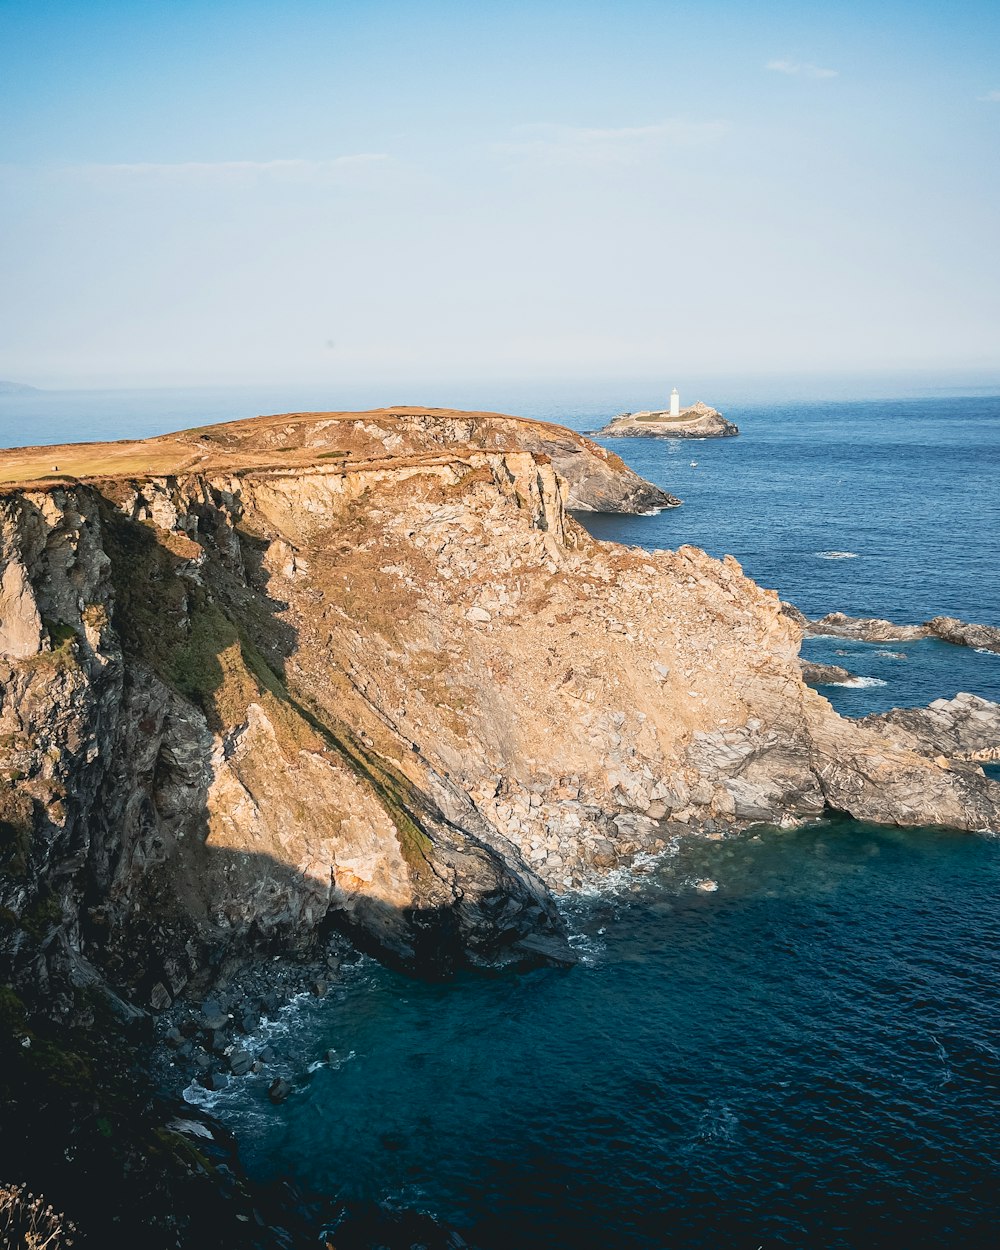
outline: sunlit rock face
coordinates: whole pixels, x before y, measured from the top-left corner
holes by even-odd
[[[695,548],[652,554],[591,540],[568,513],[573,491],[547,451],[480,447],[484,437],[414,451],[405,421],[395,448],[379,433],[377,455],[321,456],[274,448],[276,418],[264,419],[256,446],[252,422],[240,424],[239,456],[190,471],[7,490],[0,503],[2,542],[0,761],[2,776],[4,955],[17,984],[46,984],[69,1011],[73,985],[100,973],[145,1004],[164,1004],[227,955],[307,946],[330,925],[409,970],[437,976],[460,966],[501,966],[572,958],[552,896],[664,846],[671,829],[809,817],[830,808],[872,821],[977,828],[1000,826],[1000,787],[891,724],[847,722],[800,678],[800,627],[729,558],[717,562]],[[318,438],[311,424],[288,419],[296,438]]]

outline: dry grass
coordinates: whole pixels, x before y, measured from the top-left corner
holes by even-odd
[[[148,439],[19,448],[0,451],[0,489],[28,485],[49,489],[79,481],[112,481],[193,472],[228,472],[307,467],[337,473],[371,463],[416,464],[448,456],[434,427],[423,433],[408,418],[461,419],[471,424],[470,448],[514,451],[522,444],[521,430],[531,446],[552,435],[565,440],[566,432],[556,425],[495,413],[419,408],[397,408],[357,412],[296,413],[261,417],[188,430]],[[386,452],[374,427],[388,434],[399,432],[404,437],[397,453]]]
[[[33,1195],[24,1184],[2,1184],[0,1188],[0,1244],[7,1250],[63,1250],[73,1245],[78,1230],[66,1217],[58,1213],[41,1197]]]

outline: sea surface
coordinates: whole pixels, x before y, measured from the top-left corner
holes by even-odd
[[[610,880],[604,893],[562,900],[582,963],[575,969],[422,985],[360,958],[326,999],[300,998],[266,1028],[279,1065],[210,1098],[241,1139],[250,1171],[264,1179],[288,1174],[317,1189],[428,1210],[454,1223],[484,1250],[739,1250],[993,1246],[1000,1207],[1000,838],[929,829],[900,831],[825,820],[793,830],[766,827],[713,841],[683,837],[661,858]],[[691,543],[736,557],[748,573],[812,616],[835,610],[914,623],[941,613],[1000,626],[1000,396],[950,393],[888,400],[742,400],[737,391],[720,404],[743,431],[737,439],[696,441],[608,440],[636,470],[682,498],[685,506],[650,517],[584,517],[595,535],[652,549]],[[0,444],[134,436],[260,412],[401,402],[400,396],[241,392],[56,393],[0,398]],[[847,666],[868,683],[823,691],[848,716],[967,691],[1000,701],[1000,657],[936,642],[877,645],[818,638],[804,644],[807,655]],[[515,411],[592,431],[617,411],[650,406],[656,396],[498,389],[404,400]],[[294,1093],[277,1109],[265,1096],[276,1070],[293,1079]]]

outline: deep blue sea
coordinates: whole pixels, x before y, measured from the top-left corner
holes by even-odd
[[[215,1097],[216,1110],[239,1133],[250,1169],[262,1178],[290,1174],[317,1188],[429,1210],[453,1222],[485,1250],[744,1250],[993,1246],[1000,1199],[1000,839],[930,830],[891,831],[844,821],[748,832],[715,842],[685,838],[648,871],[620,877],[600,896],[570,898],[563,904],[583,962],[576,969],[425,986],[360,959],[327,999],[299,999],[271,1027],[270,1036],[295,1092],[278,1110],[265,1099],[268,1077],[250,1078]],[[651,517],[587,517],[599,537],[653,548],[689,543],[736,556],[746,571],[812,616],[835,610],[912,622],[942,613],[1000,626],[1000,397],[950,393],[896,400],[742,401],[737,391],[719,403],[743,431],[737,440],[608,442],[638,470],[685,500],[682,508]],[[131,436],[266,411],[401,402],[400,397],[192,391],[0,397],[0,443]],[[1000,657],[933,642],[877,646],[825,639],[807,642],[805,650],[884,684],[823,691],[848,716],[968,691],[1000,700]],[[500,409],[593,429],[620,409],[649,406],[657,397],[502,389],[410,399]],[[719,891],[702,895],[693,883],[708,876]]]

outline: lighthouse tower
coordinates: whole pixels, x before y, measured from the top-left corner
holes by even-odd
[[[669,413],[671,417],[677,417],[680,413],[680,403],[678,389],[674,387],[670,396],[670,400]]]

